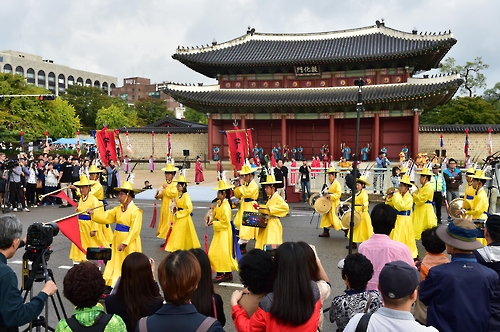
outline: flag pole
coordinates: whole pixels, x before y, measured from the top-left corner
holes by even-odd
[[[57,223],[57,222],[65,220],[72,217],[77,216],[81,214],[87,213],[88,210],[94,210],[106,206],[103,204],[98,206],[97,206],[93,208],[85,210],[86,211],[77,212],[61,218],[51,221],[51,223]],[[48,223],[43,223],[46,224]]]

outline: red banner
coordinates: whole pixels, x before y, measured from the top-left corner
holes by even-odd
[[[251,146],[251,134],[248,130],[244,129],[238,130],[227,130],[226,135],[228,140],[229,148],[229,155],[231,164],[234,166],[235,170],[240,170],[245,163],[245,159],[248,157]]]
[[[74,215],[59,221],[58,220],[57,224],[62,233],[72,242],[86,255],[86,249],[82,245],[79,225],[78,220],[78,216]]]
[[[112,159],[115,163],[117,162],[116,149],[115,139],[114,135],[114,131],[110,130],[106,130],[106,127],[101,130],[96,132],[96,141],[101,161],[107,167]]]

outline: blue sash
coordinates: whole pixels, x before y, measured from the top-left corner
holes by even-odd
[[[468,195],[466,195],[466,199],[471,200],[475,199],[474,198],[474,196]]]
[[[79,216],[78,214],[78,219],[81,220],[91,220],[91,219],[90,215],[88,215],[80,214]]]
[[[434,202],[429,200],[424,203],[426,204],[430,204],[434,205]]]
[[[240,249],[240,247],[238,241],[239,239],[237,235],[237,231],[235,226],[232,220],[231,219],[232,237],[233,242],[232,247],[232,256],[234,259],[235,257],[238,262],[241,260],[242,256]]]
[[[251,198],[244,198],[244,202],[250,202],[255,201]]]
[[[410,216],[411,212],[410,210],[406,210],[404,211],[397,211],[397,215],[406,216]]]
[[[116,231],[125,232],[129,232],[130,228],[131,227],[121,224],[117,224],[115,229]]]

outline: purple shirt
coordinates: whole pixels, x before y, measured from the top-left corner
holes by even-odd
[[[367,290],[378,290],[378,286],[379,274],[386,263],[398,260],[401,260],[407,263],[411,266],[414,266],[414,261],[410,249],[403,243],[390,239],[390,237],[384,234],[373,234],[370,239],[360,244],[358,252],[367,257],[371,262],[374,269],[374,273],[367,286]]]

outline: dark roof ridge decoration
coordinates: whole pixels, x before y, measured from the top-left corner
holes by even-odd
[[[488,129],[491,128],[493,133],[500,133],[500,124],[429,124],[427,125],[419,125],[419,132],[434,132],[438,133],[453,132],[458,132],[465,133],[465,130],[468,129],[470,133],[488,133]]]
[[[237,110],[249,112],[265,109],[269,110],[283,108],[312,109],[317,110],[332,107],[343,107],[356,104],[358,88],[354,86],[338,87],[296,88],[264,89],[221,89],[219,85],[201,86],[180,86],[169,84],[164,92],[185,104],[201,111],[224,111]],[[459,74],[431,78],[411,78],[405,83],[377,85],[370,85],[363,87],[363,102],[367,109],[376,105],[404,102],[409,104],[416,105],[426,100],[436,98],[436,103],[441,104],[448,101],[463,82]]]
[[[372,66],[376,68],[393,67],[412,67],[414,71],[428,70],[438,67],[439,63],[453,45],[457,42],[451,31],[443,33],[421,34],[400,31],[381,25],[340,31],[296,34],[271,34],[259,33],[247,34],[227,42],[200,47],[179,47],[172,57],[192,69],[208,77],[217,78],[219,74],[227,74],[272,72],[293,73],[293,66],[312,65],[324,66],[327,71],[342,71],[357,67],[366,68]]]
[[[415,34],[411,32],[406,32],[387,27],[384,25],[374,25],[365,27],[324,32],[306,33],[263,33],[255,32],[252,34],[245,34],[227,42],[198,47],[186,48],[180,46],[176,49],[177,54],[194,54],[223,49],[245,43],[251,40],[276,41],[300,41],[313,40],[336,39],[361,36],[379,33],[398,38],[410,40],[430,40],[437,41],[442,40],[455,39],[450,29],[448,32],[430,34]]]
[[[161,127],[168,128],[182,128],[201,127],[205,126],[205,125],[195,122],[182,119],[178,119],[167,115],[163,118],[153,123],[143,126],[146,128],[157,128]],[[172,124],[174,127],[169,126],[168,124]]]

